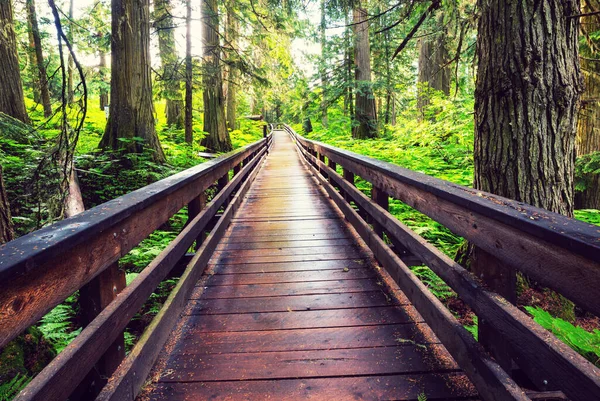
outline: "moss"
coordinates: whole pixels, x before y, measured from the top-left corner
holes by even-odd
[[[35,327],[31,327],[22,334],[5,346],[0,353],[0,382],[4,382],[10,380],[19,374],[29,376],[33,376],[40,372],[56,355],[50,344],[44,338],[40,330]]]

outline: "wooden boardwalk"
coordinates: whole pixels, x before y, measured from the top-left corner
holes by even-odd
[[[181,318],[160,357],[153,375],[153,382],[141,396],[146,399],[193,400],[265,399],[278,400],[325,399],[332,400],[361,399],[416,399],[422,393],[429,399],[473,399],[476,395],[469,381],[402,293],[389,287],[391,281],[382,276],[369,253],[299,159],[293,143],[284,131],[274,131],[274,145],[245,200],[212,258],[207,273],[198,283]]]

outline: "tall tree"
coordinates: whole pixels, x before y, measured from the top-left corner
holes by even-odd
[[[107,79],[108,71],[107,73],[106,53],[102,48],[99,51],[100,64],[99,62],[99,77],[101,81],[101,85],[99,91],[99,106],[102,111],[105,107],[109,105],[109,94],[107,89],[105,86]]]
[[[227,127],[231,130],[237,129],[236,109],[237,105],[237,97],[238,71],[235,63],[230,60],[228,68],[228,78],[226,83],[227,87],[226,102],[226,111]],[[235,1],[229,1],[227,5],[227,23],[226,36],[231,56],[235,53],[239,31],[239,26],[238,19],[235,8]]]
[[[359,2],[355,2],[353,10],[353,26],[355,38],[355,50],[354,54],[356,87],[355,116],[355,120],[353,125],[352,136],[360,139],[377,137],[377,117],[375,100],[372,87],[371,74],[371,56],[369,38],[369,30],[368,15],[366,9],[362,8]]]
[[[193,101],[192,93],[193,89],[192,85],[193,83],[193,69],[191,51],[191,19],[192,15],[191,0],[186,0],[186,52],[185,95],[185,142],[192,145],[193,139],[192,119]]]
[[[322,95],[321,108],[321,119],[323,128],[328,126],[328,118],[327,101],[326,97],[327,93],[327,80],[326,57],[327,53],[326,44],[326,4],[325,0],[321,0],[321,4],[320,5],[321,9],[320,34],[321,56],[320,76],[321,82]]]
[[[154,151],[154,159],[162,163],[165,159],[155,128],[150,61],[149,0],[112,0],[111,84],[110,103],[110,113],[105,132],[100,142],[100,147],[116,149],[124,148],[131,152],[142,152],[143,145]],[[134,137],[142,138],[143,144],[133,139]],[[124,143],[118,140],[121,138],[130,139]]]
[[[418,108],[422,118],[425,109],[430,103],[430,90],[440,91],[447,95],[450,93],[450,70],[446,65],[449,59],[447,43],[447,37],[443,27],[442,13],[440,12],[432,29],[433,33],[420,39],[418,46],[419,50],[418,67],[418,81],[419,85],[418,104]]]
[[[159,53],[162,65],[162,79],[164,83],[164,88],[162,95],[166,100],[166,112],[167,125],[172,125],[178,128],[182,128],[184,124],[184,107],[180,84],[179,61],[175,44],[175,40],[171,0],[154,0],[155,27],[158,31]]]
[[[226,127],[225,114],[225,101],[223,92],[220,59],[221,48],[219,42],[219,22],[218,5],[216,0],[202,0],[201,12],[202,16],[203,32],[203,90],[204,112],[204,130],[207,134],[200,144],[204,146],[208,149],[219,152],[232,150],[232,146],[230,137]]]
[[[29,122],[29,118],[27,114],[24,99],[17,49],[17,44],[13,21],[13,10],[11,0],[0,0],[0,106],[0,111],[24,122]]]
[[[578,0],[527,0],[519,2],[507,2],[503,0],[478,0],[480,16],[477,49],[479,63],[475,95],[475,187],[493,193],[540,207],[569,216],[573,213],[574,152],[577,112],[583,87],[578,57],[578,20],[569,16],[579,13]]]
[[[41,39],[37,19],[35,0],[27,0],[26,3],[28,19],[28,23],[33,41],[36,62],[39,79],[38,77],[40,96],[44,111],[44,116],[47,118],[52,115],[52,109],[48,85],[48,81],[42,48]]]
[[[581,54],[580,61],[584,78],[585,88],[578,120],[576,144],[577,157],[600,151],[600,66],[597,60],[600,54],[600,40],[595,38],[600,29],[600,15],[594,13],[600,11],[600,0],[584,0],[582,4],[582,13],[589,14],[581,19],[581,32],[585,39],[584,43],[581,47]],[[575,208],[600,209],[600,174],[586,174],[586,188],[581,192],[577,192],[575,196]]]

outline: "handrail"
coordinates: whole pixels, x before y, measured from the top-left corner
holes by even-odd
[[[188,205],[189,220],[181,234],[121,293],[95,313],[96,317],[67,349],[40,373],[21,394],[18,399],[43,399],[51,394],[53,399],[65,399],[122,332],[129,321],[159,284],[177,264],[186,261],[185,253],[196,240],[197,256],[206,258],[213,250],[201,245],[204,239],[203,233],[216,221],[215,229],[229,222],[234,209],[232,197],[246,190],[257,169],[272,142],[271,134],[259,141],[179,173],[82,213],[10,242],[0,248],[0,269],[2,284],[0,295],[0,347],[34,323],[49,310],[77,290],[96,282],[101,286],[107,284],[105,274],[115,268],[117,261],[183,207]],[[205,206],[205,191],[216,183],[218,191],[213,200]],[[196,261],[192,260],[195,271],[205,267]],[[117,284],[110,283],[109,293],[119,289]],[[227,208],[221,217],[217,213],[222,206]],[[230,182],[229,176],[231,169],[234,175]]]
[[[500,384],[501,376],[493,380],[495,368],[487,371],[489,377],[483,381],[485,369],[476,366],[477,351],[464,338],[464,329],[455,326],[451,317],[445,318],[439,303],[422,293],[426,290],[406,265],[382,240],[382,232],[395,244],[399,244],[438,274],[479,317],[479,321],[492,327],[497,338],[507,341],[509,355],[540,389],[559,388],[570,398],[583,400],[598,398],[600,391],[600,370],[536,323],[524,313],[501,297],[485,288],[471,274],[396,219],[387,210],[388,195],[398,199],[417,209],[490,253],[503,262],[533,277],[549,287],[557,290],[589,310],[597,313],[600,309],[597,294],[600,271],[600,230],[596,227],[537,208],[494,195],[453,184],[383,162],[301,137],[286,125],[286,129],[296,141],[298,150],[330,195],[374,252],[375,256],[397,282],[453,356],[469,376],[483,396],[490,395],[490,383]],[[354,173],[373,184],[372,200],[368,198],[353,185]],[[349,205],[350,199],[358,206],[361,216]],[[335,171],[338,164],[344,168],[343,177]]]

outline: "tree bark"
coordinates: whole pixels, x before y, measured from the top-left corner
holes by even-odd
[[[193,139],[192,111],[193,109],[193,98],[192,94],[193,88],[192,84],[193,82],[193,69],[191,51],[191,0],[187,0],[186,3],[186,70],[185,93],[185,142],[192,145]]]
[[[124,149],[129,152],[142,152],[144,146],[154,151],[154,159],[159,162],[164,162],[165,158],[155,129],[150,62],[149,0],[112,0],[112,12],[111,73],[110,113],[105,132],[100,143],[101,148]],[[133,140],[134,137],[141,138],[143,143]],[[130,139],[121,143],[120,138]]]
[[[0,0],[0,96],[0,111],[26,123],[30,121],[25,107],[23,90],[18,57],[16,37],[14,29],[12,4],[11,0]]]
[[[372,138],[377,137],[377,118],[375,100],[372,87],[371,76],[370,50],[368,16],[366,10],[358,4],[353,8],[355,43],[355,71],[356,87],[355,118],[352,136],[359,139]]]
[[[27,0],[26,5],[29,25],[31,28],[31,34],[33,41],[34,48],[38,73],[38,79],[42,105],[44,110],[44,117],[49,118],[52,114],[52,109],[48,85],[48,80],[43,56],[41,40],[37,19],[35,0]]]
[[[164,88],[162,96],[166,101],[166,112],[167,125],[182,128],[184,125],[184,107],[180,84],[179,73],[178,69],[179,61],[175,44],[175,40],[172,13],[172,6],[170,0],[154,0],[155,25],[158,30],[159,53],[162,64],[162,78],[164,82]]]
[[[580,61],[584,79],[585,90],[582,101],[582,106],[579,112],[576,141],[575,145],[577,157],[600,151],[600,67],[599,63],[591,60],[597,59],[600,53],[600,40],[595,40],[590,34],[600,30],[600,15],[595,15],[581,17],[581,29],[587,40],[587,45],[582,46],[582,55]],[[586,189],[575,193],[575,209],[600,209],[600,174],[589,174],[585,177],[586,181]],[[600,11],[600,0],[585,0],[583,4],[582,14]]]
[[[501,0],[479,0],[480,19],[477,48],[479,63],[475,95],[475,188],[490,192],[569,216],[573,214],[573,197],[574,153],[577,111],[583,87],[578,60],[578,24],[576,19],[567,16],[579,13],[578,0],[552,0],[512,2]]]
[[[203,0],[201,9],[203,29],[203,82],[204,120],[204,130],[207,134],[200,144],[210,150],[218,152],[228,151],[232,149],[231,139],[226,127],[225,114],[225,101],[223,93],[221,68],[220,63],[219,24],[218,6],[216,0]]]
[[[327,128],[328,124],[328,119],[327,98],[326,100],[327,92],[327,78],[326,59],[327,55],[326,48],[326,17],[325,0],[321,0],[321,10],[320,33],[321,55],[321,62],[320,75],[322,92],[321,111],[321,120],[323,128]]]
[[[99,106],[102,111],[105,107],[109,105],[109,94],[104,86],[106,82],[107,69],[106,58],[106,53],[102,50],[100,50],[99,53],[100,58],[99,69],[100,80],[102,81],[102,86],[100,87]]]
[[[39,78],[39,71],[37,68],[36,54],[35,43],[32,31],[31,23],[30,23],[29,18],[27,22],[29,43],[28,50],[28,59],[31,77],[31,88],[33,95],[33,99],[36,105],[41,103],[41,98]],[[26,87],[27,85],[25,82],[24,84]]]
[[[0,245],[10,241],[14,238],[14,228],[10,210],[10,208],[5,188],[2,176],[2,167],[0,164]]]
[[[438,20],[434,29],[441,29],[442,32],[420,39],[419,44],[418,75],[418,81],[419,85],[417,106],[420,113],[420,117],[424,118],[425,109],[430,103],[430,90],[440,91],[447,95],[450,93],[450,72],[449,68],[445,66],[449,58],[446,40],[446,35],[442,28],[442,22],[439,16]]]
[[[233,65],[229,63],[228,72],[226,103],[226,110],[227,126],[230,130],[234,130],[238,128],[236,115],[237,101],[237,97],[238,73],[237,68]],[[227,7],[227,40],[233,51],[237,45],[239,25],[234,7],[236,2],[230,1]]]

